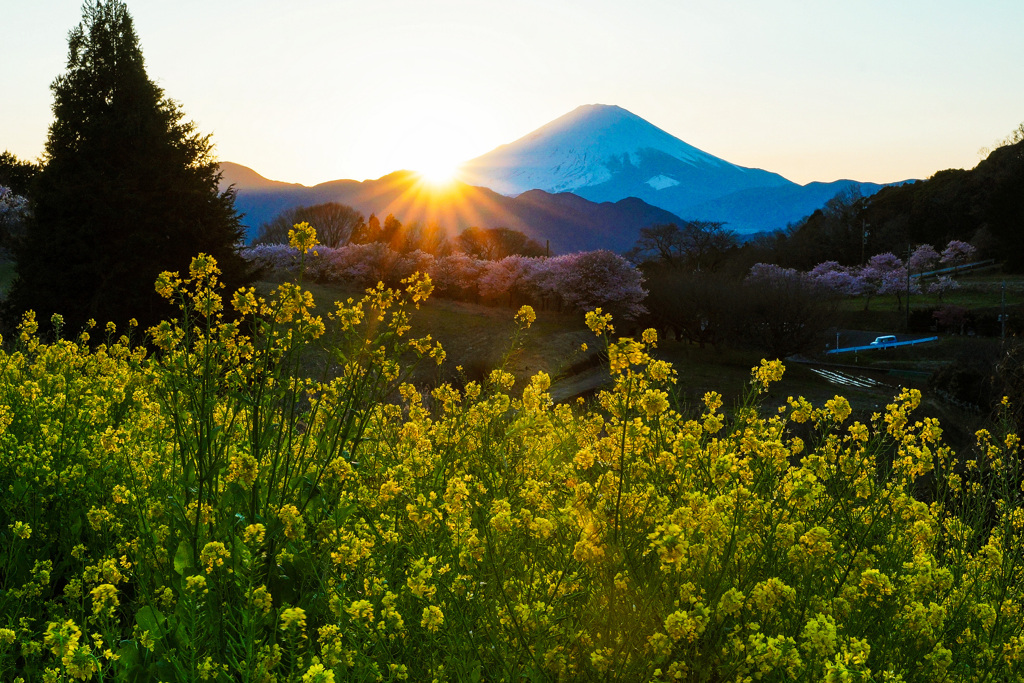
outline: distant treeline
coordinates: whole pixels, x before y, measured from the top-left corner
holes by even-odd
[[[552,257],[512,255],[491,259],[478,258],[463,251],[453,251],[438,256],[420,249],[400,253],[384,242],[348,243],[336,248],[319,246],[305,253],[283,244],[259,245],[243,250],[244,257],[263,269],[303,273],[304,277],[322,282],[345,283],[371,288],[381,282],[388,286],[399,287],[404,279],[417,272],[428,274],[433,282],[435,295],[451,299],[496,305],[532,304],[544,309],[587,311],[600,307],[615,314],[620,319],[635,319],[646,310],[641,306],[645,296],[642,273],[626,259],[607,250],[583,252]]]
[[[479,259],[496,260],[512,255],[529,256],[546,256],[546,248],[520,231],[502,227],[490,228],[471,227],[453,236],[441,226],[434,223],[424,225],[414,222],[405,225],[393,215],[388,214],[382,223],[374,213],[367,219],[352,207],[335,202],[321,204],[288,209],[261,226],[254,245],[288,244],[288,231],[296,224],[306,222],[316,230],[319,243],[330,248],[338,248],[350,244],[383,244],[396,253],[405,254],[417,251],[439,256],[460,252]]]

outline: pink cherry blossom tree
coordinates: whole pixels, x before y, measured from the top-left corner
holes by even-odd
[[[960,285],[955,279],[947,275],[939,276],[939,277],[928,285],[927,292],[938,297],[939,301],[942,302],[944,294],[959,289]]]
[[[959,266],[969,262],[976,255],[976,250],[971,244],[957,240],[951,240],[941,254],[940,262],[948,266],[954,267],[954,274]]]
[[[865,294],[865,306],[864,310],[868,310],[872,296],[879,294],[883,284],[888,282],[887,288],[895,287],[895,281],[900,278],[906,280],[906,270],[902,260],[890,252],[873,255],[864,267],[860,270],[859,275],[866,283]]]
[[[331,279],[352,282],[360,286],[371,287],[380,282],[390,284],[395,280],[392,275],[400,255],[381,242],[362,244],[351,243],[337,249],[330,255],[329,270]]]
[[[905,267],[901,267],[897,269],[884,272],[876,293],[880,295],[894,295],[896,298],[896,307],[899,311],[902,307],[903,298],[908,292],[911,294],[921,294],[920,284],[917,280],[908,278],[908,274]]]
[[[436,258],[433,254],[417,249],[410,252],[399,255],[394,264],[390,279],[389,285],[396,286],[404,279],[416,273],[421,273],[428,274],[434,265]]]
[[[799,281],[805,278],[803,274],[792,268],[785,268],[775,264],[763,263],[756,263],[752,267],[745,281],[747,284],[756,285],[771,285]]]
[[[931,269],[939,259],[940,255],[931,244],[922,244],[913,251],[907,261],[907,267],[912,274],[925,272]]]
[[[628,320],[633,319],[646,311],[642,303],[646,295],[643,285],[643,274],[624,258],[607,249],[575,254],[561,271],[558,287],[559,296],[568,308],[580,311],[588,311],[600,307]]]
[[[497,300],[507,297],[509,306],[513,306],[517,296],[521,295],[526,278],[531,266],[532,258],[516,255],[511,255],[499,260],[486,262],[477,282],[480,295],[483,299]]]
[[[437,294],[448,298],[463,299],[475,298],[477,291],[477,281],[487,262],[458,251],[444,256],[436,258],[427,271],[433,281]]]
[[[848,267],[842,266],[837,261],[827,261],[817,265],[807,274],[811,283],[818,287],[842,296],[859,296],[864,294],[869,286],[856,270]]]
[[[578,255],[574,254],[555,257],[534,259],[530,267],[524,275],[523,287],[526,294],[544,310],[556,304],[560,307],[563,302],[561,296],[560,287],[566,273],[574,264]]]

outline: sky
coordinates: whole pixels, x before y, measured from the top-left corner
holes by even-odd
[[[219,159],[247,165],[268,178],[310,185],[339,178],[371,179],[402,168],[419,170],[469,159],[520,137],[582,104],[617,104],[700,149],[739,165],[771,170],[799,183],[846,178],[877,183],[927,177],[941,169],[974,167],[982,150],[1009,134],[1024,118],[1024,3],[1020,0],[523,0],[175,0],[128,0],[150,76],[215,143]],[[81,19],[80,0],[0,0],[0,147],[30,160],[41,156],[52,115],[49,85],[66,65],[68,33]]]

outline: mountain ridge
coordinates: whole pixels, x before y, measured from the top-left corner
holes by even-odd
[[[846,180],[799,185],[772,171],[739,166],[699,149],[617,105],[585,104],[533,131],[464,164],[457,179],[447,191],[429,188],[412,171],[396,171],[377,179],[361,181],[338,179],[311,186],[273,181],[242,165],[223,162],[222,188],[234,183],[239,210],[244,213],[248,240],[253,239],[258,226],[286,208],[333,201],[347,204],[366,214],[393,214],[404,222],[435,222],[455,232],[469,226],[516,228],[537,240],[550,239],[558,250],[602,248],[629,249],[644,221],[680,223],[685,220],[719,221],[741,236],[784,228],[811,214],[838,193],[855,186],[866,197],[887,185]],[[621,237],[607,225],[612,216],[623,222]],[[569,192],[586,204],[564,195]],[[566,210],[573,205],[578,216]],[[634,197],[636,202],[619,203]]]
[[[725,221],[730,229],[743,234],[781,228],[808,215],[839,191],[856,183],[867,196],[885,185],[841,180],[830,183],[814,182],[801,186],[772,171],[739,166],[699,149],[617,105],[585,104],[524,136],[465,163],[459,178],[464,181],[511,195],[534,188],[555,192],[568,190],[594,202],[613,201],[632,196],[688,219]],[[833,194],[822,198],[823,188],[835,187]]]
[[[660,223],[681,223],[680,217],[633,197],[615,202],[593,202],[571,193],[551,193],[534,189],[515,197],[507,197],[488,189],[457,183],[443,190],[436,190],[420,180],[413,171],[397,171],[369,181],[335,180],[313,186],[293,185],[277,181],[257,182],[258,173],[238,164],[223,165],[222,190],[240,180],[242,185],[235,184],[237,209],[243,214],[247,243],[256,238],[258,226],[288,208],[334,201],[349,205],[367,216],[374,213],[382,218],[390,213],[404,223],[438,224],[453,234],[468,227],[505,227],[520,231],[544,245],[547,240],[554,254],[605,248],[621,252],[633,247],[641,228]]]

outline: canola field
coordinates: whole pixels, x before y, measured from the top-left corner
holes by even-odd
[[[200,255],[187,275],[163,274],[156,289],[181,307],[179,316],[148,331],[149,345],[138,343],[139,330],[94,329],[73,339],[41,340],[31,314],[0,356],[0,681],[1018,681],[1024,676],[1024,518],[1019,438],[983,431],[971,453],[952,453],[936,420],[914,418],[920,394],[907,389],[871,419],[857,422],[841,396],[816,407],[796,396],[780,406],[763,406],[758,398],[785,370],[776,360],[753,367],[747,400],[730,411],[712,391],[698,417],[681,416],[668,399],[677,374],[669,363],[651,358],[657,335],[617,340],[610,317],[597,310],[586,316],[596,344],[606,344],[613,384],[591,403],[553,404],[543,372],[513,396],[511,374],[499,368],[485,380],[424,390],[406,382],[412,363],[440,363],[445,351],[408,327],[409,310],[430,294],[430,279],[414,275],[401,291],[373,288],[362,299],[337,303],[323,314],[299,284],[285,282],[266,298],[241,289],[224,312],[215,262]],[[331,361],[319,379],[303,374],[302,349],[323,343]],[[526,335],[534,312],[525,306],[516,319]],[[311,237],[297,230],[292,240],[305,249]]]

